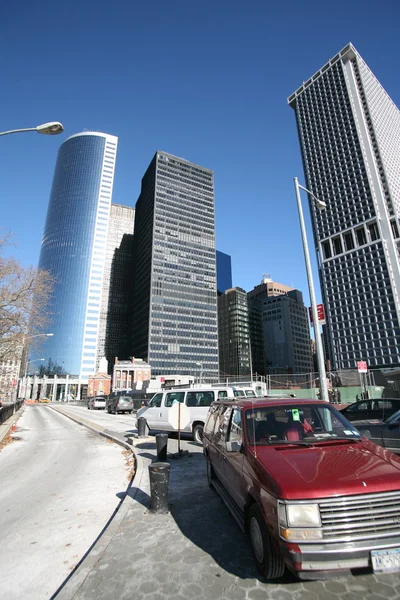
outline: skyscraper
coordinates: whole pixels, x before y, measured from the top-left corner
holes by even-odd
[[[48,209],[39,262],[39,268],[48,270],[54,276],[54,292],[48,308],[51,320],[48,328],[54,335],[40,346],[40,356],[55,362],[70,374],[87,376],[94,372],[96,367],[96,355],[99,338],[99,326],[106,255],[106,247],[118,138],[110,135],[94,132],[84,132],[72,136],[65,141],[59,149]]]
[[[102,357],[106,357],[108,361],[108,372],[112,373],[115,357],[128,357],[131,343],[131,333],[128,328],[130,301],[129,293],[132,263],[133,237],[135,212],[134,208],[116,204],[111,204],[110,218],[109,220],[103,281],[102,286],[102,298],[100,316],[96,366],[97,368]]]
[[[264,352],[268,372],[275,372],[284,369],[295,374],[306,373],[311,373],[313,367],[307,311],[304,305],[302,294],[299,290],[292,290],[284,294],[266,297],[263,302],[264,340],[265,347]]]
[[[141,191],[136,207],[134,244],[133,303],[132,321],[133,343],[133,355],[147,360],[151,365],[153,375],[174,374],[192,374],[198,371],[201,363],[205,380],[216,380],[218,375],[217,293],[216,288],[216,267],[213,172],[182,159],[163,152],[157,152],[143,177]]]
[[[400,270],[399,261],[400,241],[399,230],[400,208],[400,115],[398,109],[353,46],[349,44],[335,56],[289,97],[288,102],[295,111],[307,186],[317,197],[326,202],[328,208],[320,213],[310,200],[315,242],[320,259],[320,274],[334,368],[355,368],[357,360],[366,360],[370,367],[400,365]]]
[[[250,350],[250,342],[249,319],[247,296],[246,291],[239,287],[235,287],[224,291],[226,292],[218,297],[218,322],[219,344],[219,362],[221,375],[225,376],[249,375],[251,371],[250,363],[251,359]]]

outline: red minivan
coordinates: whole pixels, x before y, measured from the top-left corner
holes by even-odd
[[[203,444],[209,484],[217,490],[244,532],[249,534],[257,567],[267,580],[280,578],[287,567],[301,579],[323,578],[329,573],[369,567],[375,572],[400,572],[400,457],[378,446],[367,439],[330,404],[320,400],[280,399],[249,399],[240,401],[220,401],[211,405],[204,431]]]

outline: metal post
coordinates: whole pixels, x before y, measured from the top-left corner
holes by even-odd
[[[312,310],[317,358],[322,400],[329,402],[329,398],[324,361],[324,357],[322,343],[320,335],[317,307],[314,288],[311,265],[303,213],[300,195],[299,183],[297,177],[295,177],[294,181],[298,210],[301,230],[304,254],[309,288],[309,292]]]
[[[143,417],[139,417],[137,421],[138,423],[138,437],[145,437],[146,433],[146,419]]]
[[[166,462],[167,458],[167,454],[168,434],[166,433],[157,433],[155,436],[156,440],[157,456],[157,462]]]
[[[149,466],[150,487],[151,503],[151,511],[158,513],[168,513],[168,493],[169,473],[170,467],[169,463],[161,462],[157,462],[150,465]]]

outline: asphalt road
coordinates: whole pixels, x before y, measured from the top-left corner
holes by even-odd
[[[128,485],[129,471],[122,448],[82,427],[46,406],[28,405],[17,424],[14,440],[0,452],[0,595],[3,600],[26,598],[33,600],[49,599],[101,532],[120,501],[119,494],[125,491]]]
[[[51,406],[62,408],[64,410],[68,410],[68,414],[80,418],[89,419],[95,423],[110,430],[119,432],[136,431],[136,414],[123,413],[114,415],[109,413],[104,409],[88,410],[85,404],[80,406],[67,403],[54,402]]]

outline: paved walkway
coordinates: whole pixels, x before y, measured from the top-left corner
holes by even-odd
[[[148,465],[155,459],[155,438],[150,437],[142,439],[133,439],[138,467],[133,486],[124,502],[124,515],[94,547],[78,569],[54,598],[58,600],[158,600],[269,600],[376,600],[384,598],[400,599],[400,574],[378,575],[367,573],[325,581],[299,582],[289,575],[280,583],[266,583],[258,574],[253,561],[249,544],[217,494],[207,486],[205,463],[201,447],[191,442],[182,442],[181,447],[190,451],[189,457],[169,461],[171,466],[169,489],[170,514],[164,515],[153,514],[149,510],[150,499],[149,492]],[[168,451],[172,453],[177,451],[177,440],[169,438]]]

